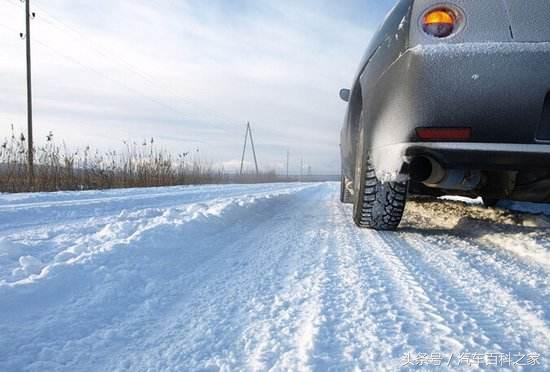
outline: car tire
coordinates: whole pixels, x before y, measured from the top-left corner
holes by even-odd
[[[342,174],[341,178],[340,197],[340,201],[345,204],[352,204],[353,200],[352,195],[349,190],[346,186],[345,179],[345,178]]]
[[[365,147],[364,128],[362,128],[358,140],[359,140],[356,151],[356,156],[354,190],[355,195],[354,206],[354,220],[357,226],[361,228],[367,228],[386,231],[393,231],[397,229],[401,221],[405,207],[407,195],[408,182],[382,182],[377,178],[375,169]]]

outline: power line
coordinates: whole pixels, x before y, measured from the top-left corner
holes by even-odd
[[[109,49],[99,45],[96,41],[92,40],[80,31],[75,29],[52,15],[40,7],[36,7],[45,17],[40,19],[47,23],[61,30],[63,29],[73,33],[80,38],[87,42],[86,46],[90,48],[110,62],[116,61],[126,69],[124,70],[137,76],[146,81],[153,86],[159,87],[164,91],[168,91],[173,97],[178,99],[189,105],[197,105],[189,97],[183,96],[164,84],[160,84],[158,79],[142,71]],[[233,121],[223,115],[222,115],[209,112],[209,116],[217,120],[228,122]]]
[[[18,3],[11,0],[4,0],[6,1],[12,5],[13,5],[19,8],[22,4],[23,3]]]
[[[85,64],[79,61],[75,58],[71,56],[66,55],[52,47],[41,41],[35,38],[34,41],[52,52],[82,67],[91,71],[107,80],[124,88],[138,94],[140,96],[156,104],[172,111],[180,115],[186,115],[177,109],[169,105],[157,100],[126,84],[122,82],[112,78],[99,70]]]
[[[141,71],[137,70],[133,65],[106,49],[103,51],[100,47],[96,46],[95,42],[85,36],[85,35],[53,17],[43,10],[38,8],[42,14],[51,19],[41,18],[45,22],[59,29],[64,29],[71,32],[87,42],[86,47],[93,49],[97,53],[109,61],[115,61],[124,66],[126,70],[135,75],[136,75],[145,80],[152,85],[158,85],[154,78]],[[177,97],[185,101],[189,101],[187,98],[177,95]],[[160,87],[164,89],[166,87]]]
[[[132,73],[138,76],[153,85],[157,85],[155,78],[139,70],[134,66],[111,51],[104,47],[103,48],[96,45],[96,42],[87,37],[81,32],[69,26],[65,23],[58,20],[42,9],[38,8],[43,16],[44,14],[46,18],[40,18],[45,22],[59,29],[64,29],[71,32],[87,42],[86,46],[92,49],[97,53],[109,61],[113,61],[114,60],[123,66]],[[185,101],[189,101],[189,99],[180,95],[175,95],[179,98]]]
[[[86,47],[103,57],[107,61],[111,63],[116,62],[123,67],[124,71],[132,74],[144,80],[151,85],[171,94],[171,96],[183,102],[187,105],[196,105],[188,97],[182,96],[170,88],[162,84],[158,85],[158,79],[138,69],[133,65],[111,51],[107,48],[99,46],[96,42],[88,37],[80,31],[75,29],[67,24],[53,16],[42,8],[34,5],[32,7],[40,11],[40,15],[39,20],[62,31],[68,31],[85,41],[86,41]],[[78,60],[72,56],[68,56],[43,42],[38,42],[42,45],[56,54],[94,72],[106,79],[127,89],[156,104],[185,117],[190,116],[170,104],[163,102],[146,94],[139,90],[119,81],[96,69]],[[233,121],[225,116],[209,111],[208,116],[213,119],[221,122],[230,123]],[[19,8],[20,4],[11,0],[4,0],[8,3]]]
[[[153,103],[184,117],[188,116],[178,109],[166,103],[160,101],[118,80],[111,77],[103,72],[84,63],[72,56],[67,55],[54,48],[42,41],[35,38],[33,41],[39,44],[43,47],[71,62],[91,71],[96,74],[109,81],[124,88],[137,94],[141,97]],[[95,48],[96,52],[100,53],[105,57],[109,57],[108,55]],[[18,5],[9,0],[4,0],[17,7]],[[77,30],[70,30],[73,32],[81,35]],[[146,79],[150,81],[153,85],[152,77],[150,80],[144,75]],[[64,24],[62,22],[58,21],[60,24]],[[8,27],[8,28],[17,32],[17,31]],[[49,24],[54,25],[50,21]],[[65,25],[68,30],[70,28]],[[138,72],[134,72],[134,74],[138,74]],[[43,10],[39,11],[43,13]]]
[[[87,50],[97,53],[106,60],[111,63],[116,62],[124,68],[124,70],[144,80],[154,86],[158,86],[164,90],[171,92],[174,98],[178,98],[188,104],[193,104],[187,97],[182,96],[159,84],[157,79],[133,66],[133,65],[106,48],[97,45],[95,41],[90,40],[86,35],[54,17],[42,9],[37,7],[40,15],[39,20],[62,31],[70,31],[72,34],[85,41]],[[53,47],[48,43],[35,38],[32,41],[37,43],[42,47],[70,62],[94,73],[104,79],[135,93],[142,98],[147,100],[159,106],[185,117],[191,117],[170,104],[159,100],[106,73],[100,69],[95,68],[73,56]],[[225,116],[208,112],[209,116],[213,119],[222,122],[231,123],[231,121]],[[259,172],[251,130],[249,131],[257,174]],[[15,3],[11,0],[5,0],[10,4],[20,9],[20,4]],[[16,30],[4,25],[8,29],[17,32]]]
[[[2,27],[8,30],[12,31],[17,34],[21,33],[19,32],[21,31],[17,30],[16,29],[6,25],[0,23],[0,27]]]

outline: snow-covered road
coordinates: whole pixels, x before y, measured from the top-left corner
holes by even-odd
[[[0,195],[0,371],[193,370],[397,370],[409,360],[420,362],[423,353],[434,354],[431,363],[437,363],[438,354],[453,369],[483,367],[491,355],[498,355],[500,365],[508,366],[504,356],[511,352],[512,363],[522,354],[536,360],[527,370],[549,370],[550,366],[550,224],[548,217],[518,214],[450,201],[410,201],[402,228],[398,233],[381,233],[356,229],[351,222],[351,208],[337,202],[337,184],[275,185],[187,187],[73,193]],[[509,369],[522,369],[527,357]],[[475,352],[484,356],[486,362],[474,361]]]

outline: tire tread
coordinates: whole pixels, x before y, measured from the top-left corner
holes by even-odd
[[[375,170],[368,158],[366,164],[367,168],[365,172],[364,187],[363,193],[357,196],[361,199],[357,201],[361,207],[356,215],[355,222],[359,227],[390,231],[396,230],[400,223],[405,209],[407,194],[407,182],[393,182],[383,183],[379,181],[375,174]]]

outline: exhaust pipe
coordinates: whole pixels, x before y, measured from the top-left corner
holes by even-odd
[[[476,170],[450,169],[446,169],[437,161],[430,157],[421,156],[413,159],[409,165],[409,175],[412,181],[422,183],[427,187],[451,190],[472,191],[480,185],[482,180],[481,172]]]
[[[422,156],[420,157],[416,157],[410,162],[409,167],[409,175],[411,179],[416,182],[423,183],[433,178],[431,173],[434,173],[434,167],[438,171],[437,167],[438,163],[427,157]]]

